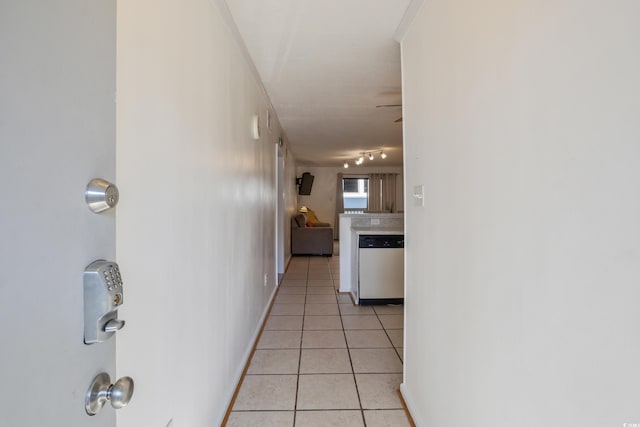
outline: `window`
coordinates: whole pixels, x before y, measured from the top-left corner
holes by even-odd
[[[345,211],[362,211],[367,208],[368,198],[368,178],[343,178],[343,198]]]

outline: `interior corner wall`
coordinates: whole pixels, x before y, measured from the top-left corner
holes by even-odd
[[[403,198],[404,192],[402,177],[404,169],[400,166],[369,166],[355,167],[347,169],[343,167],[321,167],[297,166],[297,177],[301,177],[303,172],[309,172],[314,176],[314,180],[311,193],[309,196],[298,195],[298,208],[302,206],[307,206],[315,212],[320,221],[330,223],[334,226],[335,216],[337,174],[342,173],[346,176],[365,176],[371,173],[398,173],[396,205],[401,211],[404,204]]]
[[[406,194],[417,185],[425,185],[425,207],[406,198],[406,350],[403,392],[419,426],[435,427],[562,426],[600,427],[640,424],[640,285],[640,54],[640,3],[635,0],[596,1],[548,0],[499,1],[437,0],[425,2],[402,43]]]
[[[275,287],[275,156],[274,145],[281,133],[275,112],[271,111],[272,130],[266,127],[268,100],[218,8],[206,0],[159,2],[146,0],[118,3],[117,36],[117,180],[121,196],[117,212],[117,257],[126,284],[125,302],[119,313],[127,326],[117,334],[117,376],[132,375],[137,385],[131,405],[117,414],[119,427],[157,426],[192,427],[208,427],[221,422]],[[262,133],[259,140],[253,140],[250,131],[253,114],[259,114]],[[289,188],[287,207],[292,212],[296,207]],[[292,169],[292,157],[287,157],[287,166]]]

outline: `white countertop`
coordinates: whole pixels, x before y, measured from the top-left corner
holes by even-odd
[[[403,218],[405,213],[342,213],[338,215],[341,217],[360,218],[375,218],[379,217],[396,218]]]
[[[404,229],[401,227],[352,227],[351,229],[356,235],[367,234],[390,235],[400,234],[404,235]]]

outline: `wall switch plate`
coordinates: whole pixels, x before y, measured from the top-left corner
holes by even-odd
[[[420,207],[424,207],[424,185],[415,185],[413,191],[414,205]]]
[[[264,275],[264,286],[267,286],[268,280],[268,276],[266,272]]]

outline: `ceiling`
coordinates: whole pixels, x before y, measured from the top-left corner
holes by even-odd
[[[400,45],[393,38],[411,0],[225,0],[263,82],[298,163],[313,166],[341,166],[345,160],[353,167],[359,152],[384,150],[388,156],[384,161],[376,155],[375,161],[388,166],[402,165],[402,123],[393,123],[402,115],[401,107],[375,108],[378,104],[401,104]]]

